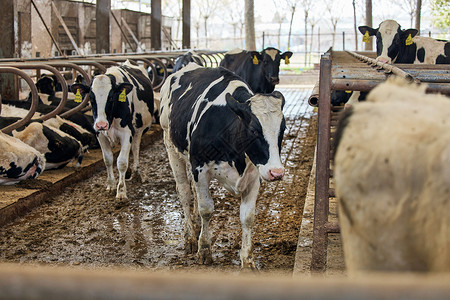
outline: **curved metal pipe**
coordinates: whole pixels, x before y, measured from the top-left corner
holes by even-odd
[[[36,87],[33,81],[29,75],[22,71],[16,68],[12,67],[6,67],[0,66],[0,73],[12,73],[22,77],[26,81],[30,88],[32,97],[32,102],[28,114],[23,119],[16,122],[5,127],[1,130],[3,133],[8,134],[14,130],[22,126],[27,124],[31,119],[35,113],[38,103],[38,92]],[[0,114],[1,112],[1,104],[0,106]]]
[[[58,81],[62,83],[66,82],[66,81],[59,71],[55,68],[47,64],[27,63],[17,63],[13,64],[2,64],[1,66],[5,65],[6,66],[14,67],[20,69],[45,69],[53,73],[56,77]],[[61,84],[63,94],[60,102],[54,110],[47,114],[41,117],[40,120],[44,121],[54,117],[63,109],[67,100],[68,93],[68,89],[67,84]]]

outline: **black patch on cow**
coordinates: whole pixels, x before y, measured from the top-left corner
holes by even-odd
[[[136,117],[135,115],[136,121],[136,128],[139,128],[143,127],[142,115],[140,113],[136,113]]]
[[[88,146],[88,148],[94,149],[99,147],[97,140],[93,134],[84,132],[84,133],[79,132],[76,128],[67,123],[63,123],[58,129],[68,134],[80,142],[84,146]]]
[[[425,49],[422,47],[418,49],[417,52],[417,59],[422,63],[424,62],[425,58]]]
[[[444,54],[440,54],[436,59],[436,64],[450,64],[450,42],[447,42],[444,47]]]
[[[51,151],[45,154],[46,161],[50,163],[60,163],[71,159],[79,156],[80,152],[80,146],[78,142],[74,139],[66,136],[61,136],[57,133],[48,127],[44,125],[43,128],[43,132],[44,136],[48,139],[48,143],[47,147]],[[62,167],[66,165],[66,164],[59,166]]]

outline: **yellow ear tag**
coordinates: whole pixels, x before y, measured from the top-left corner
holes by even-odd
[[[257,55],[254,55],[253,60],[253,64],[257,65],[259,62],[256,56]]]
[[[412,39],[411,34],[409,34],[405,42],[406,45],[408,46],[412,44],[413,44],[413,40]]]
[[[368,43],[370,43],[370,37],[368,31],[366,31],[363,37],[363,42]]]
[[[164,72],[165,71],[161,68],[159,71],[160,74],[163,74]]]
[[[118,102],[126,102],[126,96],[125,89],[123,89],[119,96],[118,100],[120,101]]]
[[[351,92],[353,91],[349,90],[344,91],[347,93],[353,93]]]
[[[285,63],[287,66],[290,62],[289,57],[286,56],[285,59]]]
[[[75,95],[74,101],[77,103],[81,103],[82,101],[82,96],[80,92],[80,89],[77,89],[77,91]]]

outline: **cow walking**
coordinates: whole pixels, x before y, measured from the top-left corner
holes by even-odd
[[[226,53],[224,58],[219,65],[232,71],[241,77],[250,87],[254,93],[271,93],[275,90],[275,85],[279,83],[279,69],[281,59],[288,61],[288,59],[292,56],[292,52],[287,51],[282,54],[280,50],[270,47],[261,52],[253,51],[249,51],[238,49],[233,50]]]
[[[211,244],[209,232],[209,223],[215,205],[209,191],[210,180],[216,178],[230,193],[241,196],[240,217],[242,227],[241,268],[255,268],[252,253],[252,231],[255,215],[255,205],[260,185],[260,178],[267,181],[280,180],[284,174],[284,168],[279,155],[285,126],[285,120],[282,112],[284,97],[278,91],[271,94],[254,94],[246,83],[234,73],[223,68],[204,68],[192,63],[170,76],[161,89],[161,125],[164,131],[164,141],[168,154],[170,163],[176,182],[178,195],[182,204],[185,218],[185,231],[187,252],[191,253],[198,249],[198,255],[201,262],[207,264],[212,263]],[[192,200],[191,189],[187,171],[191,173],[201,221],[201,232],[197,243],[190,212],[190,204]]]
[[[127,198],[126,191],[125,176],[128,166],[129,152],[132,151],[133,155],[132,175],[139,180],[140,176],[138,169],[139,163],[139,151],[142,134],[151,126],[154,109],[153,89],[145,68],[132,65],[128,60],[121,66],[115,66],[108,68],[105,74],[98,75],[94,78],[90,87],[78,83],[71,86],[72,92],[76,93],[78,89],[83,97],[88,92],[90,98],[94,120],[94,126],[102,151],[107,171],[107,191],[114,190],[115,181],[113,170],[113,158],[112,145],[120,142],[121,148],[117,161],[117,168],[119,172],[119,181],[117,185],[117,198]]]

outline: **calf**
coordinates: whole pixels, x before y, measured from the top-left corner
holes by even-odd
[[[121,66],[115,66],[108,68],[105,74],[96,76],[93,80],[90,87],[82,84],[74,84],[70,87],[75,94],[79,90],[82,95],[89,93],[94,119],[94,129],[98,132],[97,137],[101,147],[107,171],[107,190],[111,191],[115,185],[115,180],[113,172],[113,159],[112,144],[121,143],[121,149],[117,161],[117,168],[119,172],[119,181],[117,185],[117,198],[127,198],[125,180],[125,173],[128,167],[128,161],[130,148],[133,154],[133,162],[132,169],[133,175],[140,179],[138,170],[139,162],[139,151],[142,134],[150,127],[154,111],[153,92],[151,82],[144,68],[132,65],[128,60]]]
[[[45,167],[45,160],[44,156],[32,147],[15,138],[5,134],[0,131],[0,185],[9,185],[14,184],[26,179],[38,177],[43,171]]]
[[[186,169],[190,171],[193,179],[201,222],[201,231],[198,241],[198,255],[201,262],[208,264],[212,262],[211,245],[209,233],[209,221],[213,212],[214,204],[209,191],[209,183],[214,177],[231,193],[241,196],[240,217],[242,229],[241,267],[246,268],[255,268],[252,253],[252,228],[255,216],[255,205],[260,185],[260,178],[266,181],[280,180],[284,174],[284,168],[279,155],[285,126],[285,122],[282,110],[284,99],[280,92],[269,94],[254,94],[245,82],[235,74],[223,68],[204,68],[192,63],[169,77],[161,89],[161,125],[164,131],[164,141],[168,154],[170,163],[176,182],[178,194],[184,210],[187,252],[193,252],[197,247],[197,243],[190,214],[191,190]]]
[[[367,26],[359,26],[359,31],[366,36],[376,36],[377,56],[377,60],[386,63],[414,63],[437,64],[450,64],[450,43],[446,41],[440,41],[432,38],[415,36],[419,32],[415,29],[402,30],[400,25],[395,20],[386,20],[380,23],[379,28],[375,29]]]
[[[401,81],[390,81],[375,88],[368,94],[367,101],[347,110],[338,127],[334,174],[336,191],[339,201],[339,217],[346,264],[349,273],[360,271],[450,271],[450,189],[448,188],[450,180],[450,126],[448,119],[450,112],[450,104],[445,96],[425,94],[425,86],[418,87],[407,84]]]
[[[289,51],[282,53],[277,49],[270,47],[265,49],[261,52],[236,49],[226,53],[224,58],[219,65],[234,72],[245,80],[255,93],[270,93],[274,91],[275,85],[279,83],[279,74],[280,60],[285,58],[286,62],[292,56],[292,52]]]

